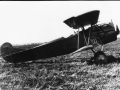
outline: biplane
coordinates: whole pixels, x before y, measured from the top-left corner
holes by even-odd
[[[81,51],[91,49],[94,54],[94,60],[96,63],[100,61],[107,62],[107,57],[103,51],[103,47],[104,45],[113,41],[117,40],[117,36],[119,33],[119,29],[117,25],[116,26],[116,30],[112,22],[105,24],[97,24],[98,22],[99,15],[100,11],[98,10],[93,10],[95,11],[91,11],[78,16],[69,18],[64,21],[63,22],[70,27],[74,29],[77,29],[77,33],[71,35],[66,38],[64,37],[59,38],[43,44],[37,46],[30,49],[23,49],[15,48],[9,43],[4,43],[1,47],[1,55],[4,60],[11,63],[17,63],[29,61],[35,61],[39,59],[49,58],[52,57],[68,54],[74,54]],[[97,46],[101,46],[100,50],[99,51],[95,51],[94,48]],[[85,30],[85,26],[90,26],[86,29]]]

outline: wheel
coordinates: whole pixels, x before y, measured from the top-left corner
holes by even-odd
[[[97,51],[99,52],[95,53],[94,58],[94,63],[97,64],[106,64],[108,59],[108,58],[105,54],[105,53],[101,51]]]

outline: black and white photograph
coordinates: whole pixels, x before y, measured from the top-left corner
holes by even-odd
[[[0,90],[120,90],[120,28],[120,1],[0,1],[0,63]]]

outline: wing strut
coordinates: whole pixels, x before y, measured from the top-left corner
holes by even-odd
[[[78,47],[77,45],[77,50],[70,54],[73,54],[81,51],[84,50],[90,49],[94,52],[92,48],[93,48],[93,45],[90,45],[90,40],[91,28],[88,34],[88,38],[87,40],[87,35],[86,37],[84,30],[85,32],[84,26],[82,27],[83,35],[83,36],[85,40],[86,45],[84,47],[80,48],[79,47],[79,27],[78,30],[78,45],[77,43]],[[92,25],[91,26],[92,28]]]
[[[83,25],[82,29],[83,33],[83,36],[85,40],[86,45],[88,45],[86,36],[85,35],[85,30]]]
[[[91,28],[88,35],[88,40],[87,37],[85,34],[85,30],[83,25],[82,29],[83,33],[83,36],[85,40],[86,46],[88,46],[90,42],[90,40]],[[92,25],[91,26],[92,28]]]

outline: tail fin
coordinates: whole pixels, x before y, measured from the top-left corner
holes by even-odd
[[[13,46],[9,43],[8,42],[4,43],[1,47],[1,55],[4,60],[9,62],[13,62],[13,59],[11,53],[12,55]],[[8,56],[8,57],[7,58],[7,56]]]
[[[2,57],[7,56],[5,55],[10,55],[12,53],[13,47],[10,43],[7,42],[5,43],[1,46],[1,53]]]

